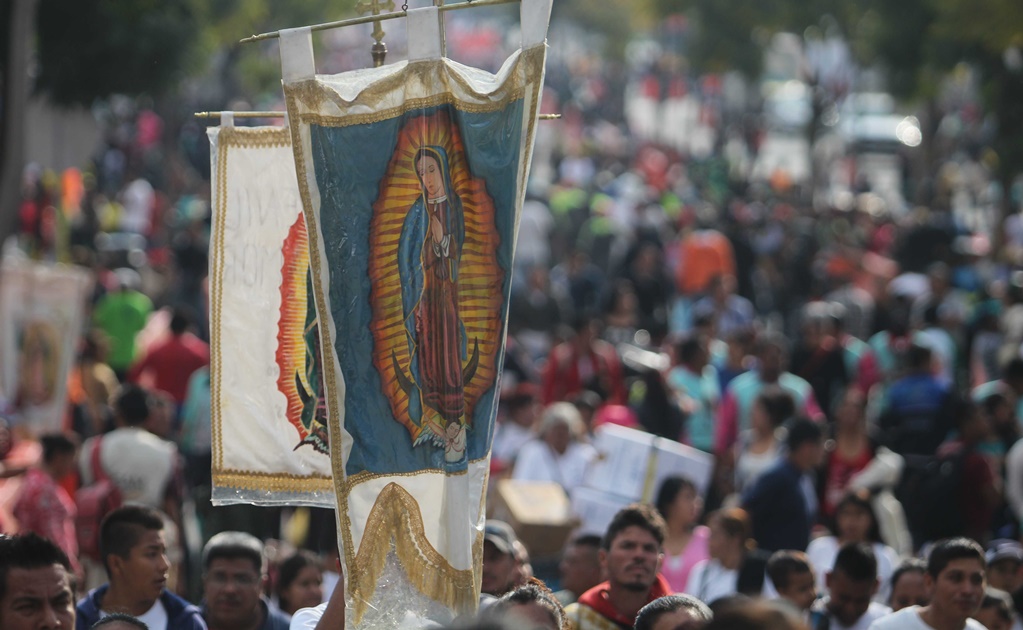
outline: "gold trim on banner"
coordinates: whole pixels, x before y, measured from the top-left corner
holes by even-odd
[[[330,477],[316,475],[304,476],[282,473],[269,473],[235,470],[214,470],[211,475],[215,485],[227,488],[297,493],[308,492],[325,492],[333,490],[333,483]]]
[[[358,553],[354,548],[348,498],[357,486],[371,479],[437,473],[452,476],[468,472],[448,473],[438,470],[383,474],[361,473],[346,478],[341,441],[342,426],[336,406],[344,403],[339,394],[339,375],[336,371],[333,339],[322,345],[333,481],[336,494],[341,550],[344,558],[347,584],[346,599],[353,612],[353,623],[360,623],[372,598],[392,544],[405,573],[417,590],[452,609],[475,612],[479,599],[481,575],[474,569],[482,563],[483,532],[479,531],[472,545],[473,569],[454,569],[433,546],[426,536],[418,503],[406,490],[395,483],[387,484],[375,501],[363,530]],[[499,96],[473,93],[465,96],[489,102],[480,104],[466,103],[448,92],[422,99],[413,99],[386,111],[346,116],[342,113],[353,104],[366,106],[364,98],[380,100],[379,83],[360,93],[354,102],[339,102],[328,96],[343,112],[335,117],[302,112],[306,109],[320,109],[327,91],[335,93],[312,80],[283,85],[299,188],[309,235],[310,261],[314,273],[313,292],[318,313],[329,312],[329,283],[322,265],[319,228],[310,190],[310,176],[301,139],[304,125],[341,126],[382,121],[434,104],[452,104],[457,110],[485,112],[495,111],[524,96],[528,87],[534,96],[526,133],[535,134],[535,114],[539,104],[540,83],[526,78],[542,70],[546,51],[544,44],[523,51],[508,75],[507,83],[497,90]],[[406,80],[401,72],[384,78],[381,82],[400,88]],[[486,478],[480,498],[480,519],[484,513]],[[407,535],[395,535],[392,528],[403,526]],[[441,61],[442,70],[447,76],[454,73]],[[508,82],[515,82],[513,91],[507,88]]]
[[[460,614],[475,612],[479,596],[476,586],[476,577],[472,568],[463,570],[456,569],[428,543],[419,505],[411,494],[396,483],[390,483],[381,491],[370,512],[355,563],[347,568],[347,589],[351,592],[354,605],[354,619],[357,624],[364,616],[386,562],[386,558],[392,547],[409,580],[420,592],[437,601],[446,603]],[[473,560],[475,565],[477,545],[482,555],[483,532],[479,530],[473,544]],[[446,579],[436,580],[438,574]]]
[[[444,104],[454,105],[457,110],[473,113],[485,113],[501,109],[509,102],[523,98],[525,89],[533,83],[524,77],[535,72],[537,66],[543,67],[546,50],[544,46],[536,46],[522,52],[509,70],[507,82],[491,93],[477,92],[466,79],[441,60],[428,60],[409,63],[405,70],[387,76],[361,90],[354,100],[345,100],[333,89],[316,79],[310,79],[290,84],[287,89],[309,109],[320,109],[327,100],[343,112],[356,103],[363,107],[374,108],[409,82],[408,74],[415,75],[412,84],[429,85],[428,79],[436,77],[438,67],[443,71],[444,84],[453,83],[465,92],[464,99],[476,99],[482,103],[470,103],[455,96],[449,87],[435,96],[418,99],[410,99],[395,107],[360,115],[330,115],[302,114],[303,123],[315,116],[320,126],[346,126],[356,124],[366,124],[387,120],[410,110]]]
[[[278,147],[282,148],[291,146],[291,138],[287,128],[282,127],[260,127],[256,128],[244,127],[221,127],[220,138],[224,138],[229,146],[244,148]]]
[[[449,92],[426,98],[407,100],[403,105],[374,113],[343,116],[336,116],[313,114],[309,113],[301,115],[302,122],[314,124],[323,127],[333,127],[338,128],[361,124],[370,124],[392,119],[407,112],[442,105],[451,105],[458,111],[473,113],[487,113],[501,110],[510,102],[523,99],[525,93],[521,89],[507,93],[500,101],[484,104],[468,104],[463,102],[455,94]]]
[[[224,264],[223,257],[224,230],[223,225],[226,213],[226,177],[227,155],[226,146],[222,145],[220,136],[218,133],[216,187],[218,197],[215,212],[217,231],[214,263],[218,290],[211,293],[211,320],[212,329],[218,332],[213,340],[213,351],[211,359],[211,389],[212,403],[211,410],[212,436],[214,451],[214,468],[223,468],[223,438],[221,429],[222,419],[222,410],[219,403],[222,394],[221,361],[221,334],[220,336],[222,313],[221,292],[219,288],[223,286]]]

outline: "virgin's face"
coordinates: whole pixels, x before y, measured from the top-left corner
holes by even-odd
[[[422,182],[427,194],[427,199],[436,199],[444,194],[444,188],[442,175],[440,166],[435,158],[429,155],[422,155],[417,163],[417,172]]]

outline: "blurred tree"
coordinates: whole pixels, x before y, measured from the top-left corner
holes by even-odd
[[[624,54],[625,46],[634,34],[635,26],[648,18],[648,14],[645,5],[640,2],[633,3],[628,0],[605,0],[598,2],[587,0],[560,0],[553,5],[552,18],[560,18],[569,19],[588,31],[601,35],[605,40],[606,47],[605,54],[612,59],[621,60]]]
[[[760,75],[763,49],[771,34],[782,31],[801,33],[809,26],[817,24],[823,15],[832,15],[843,28],[855,17],[857,8],[851,0],[650,0],[652,13],[661,17],[684,12],[690,17],[694,32],[688,53],[693,67],[699,71],[714,72],[736,69],[751,79]]]
[[[1016,0],[871,0],[871,12],[877,17],[871,21],[870,47],[889,72],[891,89],[898,94],[922,96],[927,99],[930,124],[925,130],[925,142],[934,134],[940,117],[935,98],[940,79],[951,68],[964,60],[979,71],[982,81],[982,95],[986,108],[994,117],[997,127],[991,147],[997,155],[997,176],[1003,187],[1003,215],[1011,211],[1008,189],[1015,177],[1023,172],[1023,33],[1023,3]],[[929,151],[933,169],[936,157]]]
[[[39,0],[36,90],[50,96],[54,103],[91,105],[94,100],[116,94],[136,95],[142,93],[158,94],[175,83],[183,75],[184,63],[197,36],[198,25],[192,0],[97,0],[89,3],[72,0]]]

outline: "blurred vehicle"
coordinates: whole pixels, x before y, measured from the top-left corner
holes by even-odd
[[[922,142],[922,134],[918,118],[896,113],[894,97],[886,93],[858,93],[850,96],[840,108],[838,123],[838,131],[853,153],[888,153],[897,152],[906,147],[916,147]]]

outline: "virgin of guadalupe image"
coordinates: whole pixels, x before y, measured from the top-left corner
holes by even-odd
[[[414,166],[422,192],[409,209],[403,221],[398,250],[398,268],[401,286],[403,322],[409,350],[409,377],[395,364],[402,388],[409,397],[409,413],[414,422],[427,428],[416,443],[428,438],[445,449],[445,459],[450,462],[459,461],[465,454],[466,410],[464,386],[472,377],[478,358],[478,344],[473,350],[473,357],[463,366],[468,357],[465,328],[458,311],[459,283],[459,267],[465,231],[462,201],[454,191],[447,152],[441,146],[423,146],[415,153]]]

